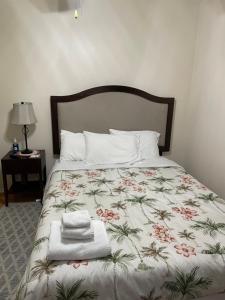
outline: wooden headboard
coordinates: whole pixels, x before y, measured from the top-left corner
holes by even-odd
[[[107,132],[109,128],[124,130],[152,130],[160,132],[159,148],[160,154],[170,150],[170,146],[174,105],[174,98],[165,98],[152,95],[142,90],[131,87],[115,85],[102,86],[89,89],[73,95],[63,96],[51,96],[51,111],[52,125],[53,147],[53,154],[60,154],[60,129],[76,132],[81,132],[84,130],[96,132]]]

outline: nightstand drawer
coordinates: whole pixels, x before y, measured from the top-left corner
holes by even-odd
[[[31,159],[22,159],[24,160],[17,159],[13,159],[15,160],[7,161],[7,165],[6,167],[6,162],[2,162],[2,167],[7,174],[16,174],[25,172],[28,173],[38,173],[41,167],[41,165],[40,160],[38,160],[32,159],[32,163],[30,160]]]

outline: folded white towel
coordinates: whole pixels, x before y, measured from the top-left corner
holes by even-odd
[[[61,224],[61,230],[62,238],[78,240],[93,239],[94,237],[94,231],[92,223],[90,227],[73,228],[63,227]]]
[[[79,210],[81,211],[77,211],[69,213],[64,213],[62,217],[62,223],[64,227],[75,228],[85,227],[89,227],[90,225],[91,219],[88,211],[86,210]]]
[[[71,240],[66,240],[61,237],[61,221],[52,221],[49,240],[47,258],[50,260],[81,260],[98,258],[107,256],[111,254],[111,249],[105,227],[104,223],[96,220],[97,221],[92,221],[93,226],[94,230],[94,240],[85,240],[81,242],[79,241],[71,242]]]

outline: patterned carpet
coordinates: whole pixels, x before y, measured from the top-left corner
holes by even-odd
[[[39,216],[41,211],[41,204],[34,202],[29,202],[25,203],[10,203],[8,208],[4,207],[0,208],[0,300],[12,300],[12,295],[15,291],[16,287],[20,280],[24,272],[28,258],[31,252],[34,236],[35,234]]]

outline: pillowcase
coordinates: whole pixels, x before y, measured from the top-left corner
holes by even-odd
[[[138,147],[139,141],[137,136],[133,135],[129,135],[119,134],[115,135],[105,134],[101,134],[88,132],[84,132],[86,148],[86,154],[85,159],[88,164],[103,164],[107,163],[109,164],[124,163],[133,162],[138,160]]]
[[[76,160],[74,161],[84,160],[85,156],[85,142],[84,135],[81,133],[74,133],[69,131],[63,130],[61,130],[61,143],[60,160],[69,160],[71,161]]]
[[[110,133],[115,135],[119,134],[130,135],[130,134],[137,135],[140,137],[140,159],[143,160],[150,160],[148,159],[159,157],[159,153],[158,144],[160,134],[158,132],[143,130],[145,131],[122,131],[118,130],[110,129]]]

